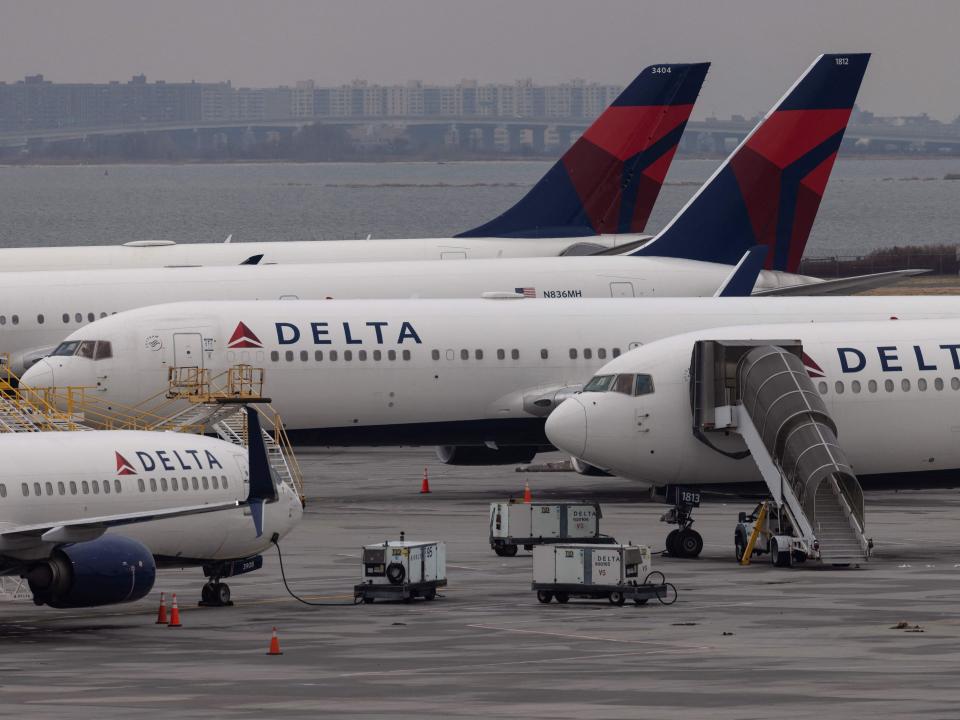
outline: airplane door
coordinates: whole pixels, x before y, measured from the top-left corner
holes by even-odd
[[[623,297],[635,297],[634,287],[632,282],[610,282],[610,296],[614,298]]]
[[[194,367],[203,368],[202,337],[200,333],[173,333],[174,355],[174,362],[177,367]]]

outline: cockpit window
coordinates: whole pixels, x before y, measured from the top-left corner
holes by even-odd
[[[634,395],[640,396],[654,393],[654,386],[652,376],[645,374],[637,374],[636,379]]]
[[[591,379],[584,388],[583,392],[615,392],[631,396],[640,396],[654,393],[654,384],[651,376],[646,374],[621,374],[619,375],[598,375]]]
[[[606,392],[608,389],[615,376],[611,375],[599,375],[592,378],[586,385],[583,390],[585,392]]]
[[[52,354],[54,356],[73,356],[80,343],[77,341],[66,341],[68,342],[63,342],[56,348]]]
[[[112,349],[110,341],[98,341],[96,347],[94,358],[96,360],[107,359],[112,357]]]
[[[85,340],[83,341],[67,341],[60,344],[53,352],[51,356],[75,356],[88,359],[97,360],[112,358],[112,350],[111,343],[107,341],[101,341]]]
[[[75,354],[78,357],[88,359],[93,359],[96,342],[87,340],[89,341],[82,341],[79,346]]]
[[[634,387],[634,375],[630,374],[623,374],[617,376],[612,386],[612,391],[632,396]]]

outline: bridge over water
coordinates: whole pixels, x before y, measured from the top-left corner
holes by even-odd
[[[269,137],[288,137],[303,127],[316,123],[351,128],[371,128],[394,127],[402,130],[413,144],[422,146],[452,144],[477,150],[502,150],[517,151],[526,146],[536,152],[544,152],[550,136],[563,148],[587,128],[591,121],[582,119],[425,116],[419,117],[351,116],[255,121],[228,121],[160,123],[98,127],[74,127],[0,132],[0,146],[8,149],[145,134],[166,134],[185,149],[198,149],[221,143],[237,143],[262,141]],[[935,127],[872,125],[850,125],[845,137],[845,145],[873,152],[915,152],[960,154],[960,130],[951,126]],[[683,140],[684,148],[724,152],[747,135],[754,125],[749,122],[707,120],[689,122]]]

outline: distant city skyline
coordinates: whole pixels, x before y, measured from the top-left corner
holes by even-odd
[[[622,92],[622,86],[577,80],[546,86],[524,77],[509,83],[485,83],[466,79],[452,85],[437,85],[415,80],[402,84],[382,85],[357,79],[345,84],[323,87],[310,80],[298,80],[291,84],[259,88],[234,86],[229,80],[217,82],[179,82],[136,75],[124,82],[116,80],[96,83],[59,83],[39,73],[14,82],[0,81],[0,131],[22,131],[96,127],[123,127],[162,124],[364,118],[451,118],[465,121],[482,120],[540,119],[548,123],[588,122],[599,115]],[[939,121],[923,113],[886,117],[858,107],[851,124],[909,125],[928,128]],[[761,116],[736,113],[712,118],[742,122]],[[953,133],[960,125],[960,118],[949,124]]]
[[[571,0],[404,0],[352,0],[348,2],[313,0],[85,0],[80,4],[52,0],[0,0],[6,32],[0,48],[0,66],[9,80],[40,73],[59,82],[95,82],[143,73],[155,79],[213,81],[229,79],[238,87],[270,87],[311,77],[321,86],[337,86],[358,77],[383,85],[404,84],[410,77],[445,86],[468,76],[502,84],[527,75],[545,86],[576,76],[624,86],[646,64],[709,60],[714,62],[693,118],[764,113],[820,52],[869,51],[874,55],[860,94],[860,105],[883,115],[927,114],[949,123],[960,113],[960,73],[956,72],[956,35],[960,22],[960,2],[945,0],[906,3],[899,0],[812,0],[802,3],[750,0],[720,3],[707,0],[672,0],[668,3],[639,0],[600,0],[592,4]]]

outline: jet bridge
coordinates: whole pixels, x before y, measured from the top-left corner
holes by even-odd
[[[749,454],[764,479],[775,505],[774,529],[768,530],[768,548],[776,565],[789,565],[794,558],[814,557],[831,564],[853,564],[869,558],[871,543],[865,536],[863,491],[837,438],[837,427],[804,367],[799,340],[727,341],[698,341],[693,352],[691,371],[691,400],[694,418],[693,433],[702,441],[725,455],[742,458]],[[739,433],[749,452],[724,450],[710,435],[718,431]]]

